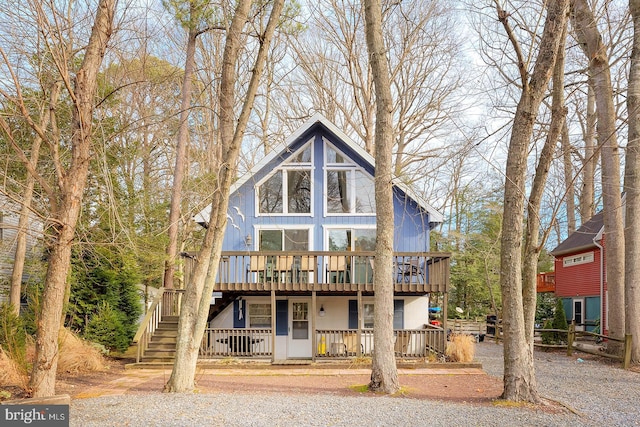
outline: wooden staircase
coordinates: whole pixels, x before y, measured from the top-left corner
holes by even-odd
[[[156,328],[150,340],[147,348],[141,358],[140,362],[147,363],[155,363],[172,364],[174,360],[176,347],[177,338],[178,316],[164,316]]]

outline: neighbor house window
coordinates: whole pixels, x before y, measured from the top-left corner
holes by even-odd
[[[592,252],[582,254],[563,258],[563,267],[567,267],[577,265],[583,264],[590,263],[594,261],[594,253]]]
[[[352,162],[328,144],[326,144],[326,177],[325,182],[326,210],[328,214],[371,214],[375,213],[375,189],[372,177],[360,169]]]
[[[249,328],[271,328],[271,304],[267,303],[261,303],[259,304],[249,304]]]
[[[307,144],[279,167],[273,174],[257,186],[258,214],[311,214],[312,174],[311,144]]]

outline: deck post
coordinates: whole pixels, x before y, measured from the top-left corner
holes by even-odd
[[[625,335],[624,344],[623,363],[622,365],[623,369],[628,369],[631,361],[632,345],[632,336],[631,334],[627,334]]]
[[[276,302],[275,291],[272,287],[271,294],[271,344],[272,342],[271,349],[271,362],[273,363],[275,362],[276,344]]]
[[[316,299],[317,295],[315,290],[313,290],[312,293],[311,309],[312,313],[311,321],[312,337],[312,362],[315,362],[316,359],[317,341],[316,327],[317,303]]]
[[[573,346],[575,339],[575,320],[573,320],[569,326],[569,329],[567,333],[567,356],[571,356],[573,352]]]
[[[446,290],[443,294],[442,321],[443,335],[442,333],[443,340],[441,344],[441,348],[443,353],[446,351],[447,337],[448,332],[448,309],[447,311],[448,303],[448,293]]]
[[[361,350],[362,346],[361,344],[362,342],[362,331],[361,329],[363,321],[363,308],[362,295],[362,291],[359,289],[357,292],[358,317],[357,332],[356,331],[357,338],[357,343],[360,345],[357,345],[356,354],[359,358],[362,354]]]

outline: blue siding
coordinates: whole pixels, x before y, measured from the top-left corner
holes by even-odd
[[[373,168],[368,162],[358,156],[356,152],[322,126],[318,125],[312,127],[291,145],[291,149],[277,157],[254,175],[231,195],[228,213],[229,219],[222,250],[235,251],[254,250],[257,241],[256,226],[267,227],[291,226],[296,225],[313,227],[313,246],[310,250],[325,250],[325,228],[332,226],[371,226],[376,224],[376,215],[354,216],[324,216],[324,196],[323,192],[324,170],[324,144],[323,137],[373,176]],[[256,216],[255,184],[268,175],[295,151],[313,139],[313,185],[312,204],[313,216]],[[395,239],[395,250],[400,251],[420,252],[429,250],[429,221],[428,214],[420,209],[416,202],[407,197],[403,192],[395,188],[394,207],[396,224]],[[253,245],[248,249],[245,244],[245,238],[248,234],[252,237]]]

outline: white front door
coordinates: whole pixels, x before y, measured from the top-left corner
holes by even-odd
[[[312,353],[311,337],[310,304],[309,300],[290,300],[289,304],[289,324],[287,354],[288,358],[312,358]]]

